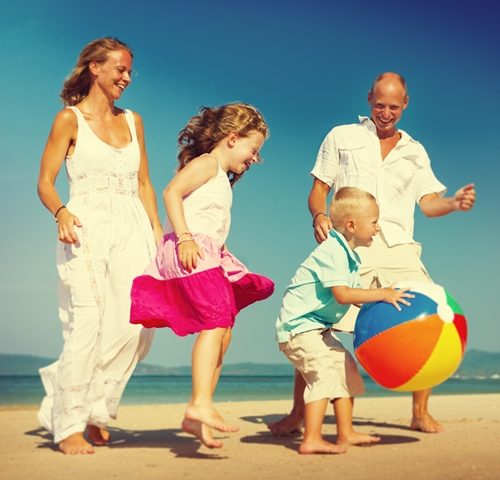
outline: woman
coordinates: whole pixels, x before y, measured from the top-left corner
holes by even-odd
[[[149,178],[142,120],[138,114],[114,106],[131,81],[133,53],[125,44],[115,38],[102,38],[91,42],[82,50],[77,63],[64,85],[61,95],[65,108],[57,114],[42,157],[38,185],[38,193],[43,204],[53,214],[58,226],[57,266],[60,280],[59,311],[63,328],[64,346],[59,361],[40,370],[46,393],[38,417],[43,426],[53,433],[55,442],[64,454],[88,454],[94,452],[93,445],[107,444],[110,434],[104,429],[111,418],[115,418],[122,393],[137,363],[147,352],[152,337],[149,332],[129,323],[130,290],[133,277],[139,275],[155,254],[155,241],[161,238],[162,230],[158,216],[155,194]],[[66,206],[62,203],[54,183],[65,160],[71,198]]]

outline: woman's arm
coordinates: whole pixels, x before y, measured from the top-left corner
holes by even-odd
[[[59,240],[65,243],[74,243],[78,242],[78,237],[74,229],[75,226],[82,227],[80,220],[64,207],[59,195],[55,187],[55,182],[60,170],[65,157],[75,143],[77,131],[77,120],[75,114],[68,109],[64,109],[57,114],[53,124],[42,156],[38,181],[37,188],[40,199],[47,209],[54,215],[57,213],[56,218],[58,225],[58,236]]]
[[[142,119],[139,114],[134,112],[134,116],[137,135],[140,151],[140,163],[138,173],[138,181],[139,197],[144,207],[150,221],[157,244],[162,237],[162,228],[158,213],[156,195],[150,179],[147,152],[145,142],[145,137]]]

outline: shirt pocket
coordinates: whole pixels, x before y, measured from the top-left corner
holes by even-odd
[[[348,185],[353,186],[357,184],[356,179],[373,177],[374,171],[375,160],[370,153],[370,149],[365,146],[348,146],[344,145],[339,150],[339,169],[337,177],[337,184],[340,186],[344,186]]]
[[[417,174],[422,170],[423,166],[417,157],[412,155],[408,155],[400,158],[399,162],[387,164],[387,182],[396,190],[400,193],[407,193],[412,186],[411,185]]]

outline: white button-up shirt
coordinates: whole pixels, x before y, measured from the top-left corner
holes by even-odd
[[[359,117],[360,123],[335,127],[328,133],[320,147],[315,165],[310,174],[332,187],[338,189],[345,186],[354,186],[370,192],[377,200],[380,210],[379,224],[389,246],[414,242],[413,238],[415,205],[423,196],[433,193],[443,194],[447,188],[435,177],[430,164],[430,160],[423,146],[400,129],[401,138],[385,159],[382,159],[380,143],[374,123],[367,117]]]

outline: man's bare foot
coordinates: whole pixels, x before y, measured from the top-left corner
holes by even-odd
[[[203,423],[209,427],[220,431],[229,433],[239,431],[238,427],[226,424],[218,412],[212,406],[200,406],[188,405],[185,412],[185,418]]]
[[[220,448],[223,446],[222,442],[214,439],[211,432],[210,428],[206,425],[198,421],[186,418],[184,418],[181,425],[182,430],[187,433],[193,435],[199,439],[206,447],[211,448]]]
[[[413,430],[420,431],[426,433],[439,433],[443,431],[444,427],[438,422],[428,413],[419,417],[413,416],[410,427]]]
[[[347,450],[345,446],[333,444],[323,439],[312,441],[303,441],[299,447],[298,453],[302,454],[341,454],[346,452]]]
[[[337,443],[342,445],[346,444],[353,445],[366,445],[366,446],[374,444],[379,443],[381,439],[379,436],[370,435],[353,431],[347,435],[338,436]]]
[[[80,454],[85,455],[94,453],[94,449],[91,444],[86,441],[83,435],[83,432],[77,432],[67,437],[60,442],[59,441],[58,447],[61,452],[67,455],[75,455]]]
[[[268,424],[268,427],[272,435],[279,436],[285,436],[301,434],[302,432],[301,428],[303,423],[303,418],[296,415],[289,414],[282,418],[276,422]]]
[[[109,444],[110,438],[110,433],[106,429],[92,425],[87,425],[87,437],[92,444],[96,446],[104,446]]]

